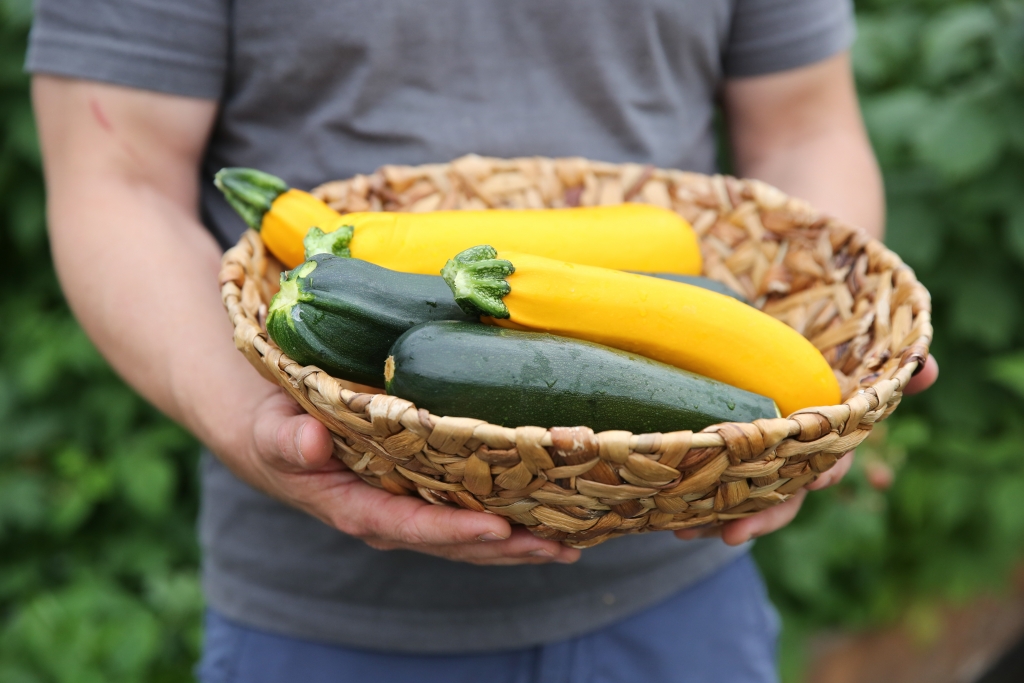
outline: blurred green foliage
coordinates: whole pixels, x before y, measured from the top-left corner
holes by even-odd
[[[0,680],[4,683],[98,683],[191,680],[190,668],[198,652],[202,601],[196,571],[198,556],[193,530],[197,487],[195,474],[197,447],[191,437],[151,409],[114,375],[73,320],[62,297],[47,252],[40,159],[22,64],[30,15],[30,1],[0,0],[0,321],[0,468]]]
[[[854,472],[838,488],[810,496],[803,512],[791,527],[758,543],[756,554],[787,623],[788,646],[784,650],[789,679],[799,670],[800,642],[808,631],[826,626],[865,627],[899,619],[923,639],[936,635],[936,605],[943,601],[960,601],[983,590],[997,590],[1024,553],[1024,165],[1024,1],[866,0],[857,3],[859,34],[853,57],[864,115],[885,176],[888,205],[888,244],[912,266],[933,295],[936,338],[933,349],[942,367],[941,379],[927,394],[906,398],[887,426],[888,440],[876,433],[860,451]],[[883,495],[868,484],[881,465],[897,468],[895,485]]]
[[[855,469],[840,487],[810,496],[802,514],[788,529],[759,541],[756,553],[787,624],[784,662],[790,679],[798,677],[804,635],[822,627],[862,628],[903,618],[923,638],[934,632],[934,606],[999,586],[1024,552],[1024,296],[1024,1],[868,0],[858,3],[859,31],[855,64],[866,119],[887,179],[890,245],[912,265],[934,296],[937,355],[943,366],[942,380],[927,394],[906,399],[897,414],[862,447]],[[196,443],[151,409],[116,378],[74,322],[60,294],[46,249],[40,163],[22,63],[30,12],[30,0],[0,0],[0,321],[0,564],[0,682],[187,681],[197,652],[201,609],[194,535]],[[896,484],[883,494],[869,484],[885,468],[897,469]]]

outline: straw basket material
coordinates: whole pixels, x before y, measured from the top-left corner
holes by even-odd
[[[534,534],[583,548],[626,533],[681,529],[743,517],[783,502],[863,441],[875,423],[895,410],[909,377],[925,360],[932,335],[929,293],[895,254],[860,230],[833,219],[763,183],[627,164],[617,165],[579,159],[524,158],[508,160],[467,156],[446,164],[411,167],[387,166],[372,175],[324,184],[313,192],[339,211],[421,211],[499,207],[549,207],[644,202],[674,209],[690,221],[701,238],[706,274],[745,294],[755,305],[799,331],[822,352],[839,377],[844,403],[805,409],[784,418],[714,425],[699,432],[633,434],[623,431],[594,432],[583,425],[547,429],[526,425],[497,426],[471,418],[433,415],[400,398],[358,391],[315,367],[296,364],[268,339],[263,325],[267,306],[276,288],[281,266],[266,254],[257,233],[250,231],[225,254],[220,279],[223,299],[235,328],[235,344],[264,377],[278,383],[334,433],[335,454],[368,483],[396,494],[418,494],[428,501],[495,513],[527,526]]]

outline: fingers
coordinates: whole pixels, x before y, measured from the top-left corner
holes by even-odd
[[[563,547],[559,542],[535,537],[522,527],[513,528],[505,518],[492,514],[430,504],[411,496],[396,496],[354,479],[346,486],[332,490],[330,499],[322,502],[332,508],[331,521],[336,528],[382,550],[401,548],[478,564],[499,564],[557,562],[572,562],[579,558],[579,550]]]
[[[884,491],[891,487],[895,478],[895,474],[892,468],[886,463],[876,460],[868,462],[865,466],[865,473],[869,483],[873,488],[879,491]]]
[[[292,399],[281,392],[270,397],[258,406],[254,420],[254,439],[256,450],[264,459],[274,465],[290,469],[309,470],[321,469],[332,461],[333,443],[329,432],[319,421],[305,413]]]
[[[360,481],[355,481],[339,494],[335,517],[336,527],[377,547],[414,549],[429,553],[431,548],[464,544],[494,546],[496,553],[504,548],[525,554],[531,550],[547,549],[553,557],[558,555],[556,542],[533,538],[528,548],[521,537],[512,545],[504,545],[514,536],[512,527],[506,519],[497,515],[457,508],[429,504],[418,498],[410,496],[397,496],[370,486]]]
[[[854,451],[848,451],[827,471],[823,473],[814,481],[806,485],[806,490],[820,490],[836,484],[848,473],[853,463],[854,457]]]
[[[370,542],[385,543],[397,547],[448,545],[461,543],[494,542],[510,538],[511,526],[505,518],[481,512],[429,504],[418,497],[397,496],[357,480],[344,487],[330,491],[330,499],[323,504],[332,507],[332,524],[343,532]]]
[[[711,538],[721,536],[721,526],[705,525],[701,526],[674,532],[675,536],[682,540],[694,540],[700,538]]]
[[[728,522],[721,527],[722,540],[727,544],[733,546],[740,545],[752,539],[770,533],[787,525],[795,518],[806,496],[806,489],[801,489],[787,501],[746,518]]]
[[[534,536],[525,528],[517,527],[510,539],[500,542],[458,546],[453,547],[451,555],[444,555],[451,559],[483,565],[545,564],[549,563],[570,564],[574,563],[580,558],[581,550],[566,547],[554,541],[540,539]]]
[[[503,541],[485,542],[478,541],[467,543],[444,546],[418,547],[407,547],[406,549],[418,550],[450,560],[466,562],[479,565],[505,566],[509,565],[558,563],[571,564],[580,558],[580,550],[565,547],[556,542],[535,537],[524,527],[518,526],[512,532],[509,538]]]
[[[904,395],[909,395],[921,392],[930,387],[937,379],[939,372],[938,364],[935,358],[929,354],[924,366],[918,373],[911,378],[904,390]]]
[[[333,443],[329,432],[319,421],[309,415],[297,415],[282,419],[275,430],[273,442],[276,447],[276,455],[289,465],[304,470],[319,470],[330,462],[333,454]]]
[[[803,488],[785,502],[746,518],[731,521],[719,526],[698,527],[675,532],[676,537],[682,540],[690,540],[720,536],[726,544],[736,546],[784,527],[794,519],[800,508],[807,492]]]
[[[468,510],[423,504],[409,511],[397,511],[398,505],[391,506],[383,512],[388,516],[380,520],[386,526],[378,527],[379,535],[387,535],[391,540],[406,546],[433,545],[446,545],[477,542],[494,543],[510,538],[513,529],[504,517]],[[395,502],[413,501],[409,497]]]

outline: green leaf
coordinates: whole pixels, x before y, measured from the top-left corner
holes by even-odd
[[[893,161],[898,159],[900,154],[912,141],[921,121],[933,105],[931,97],[924,91],[914,88],[903,88],[876,96],[863,98],[863,113],[870,136],[878,154],[884,160]]]
[[[999,8],[999,18],[1001,26],[996,35],[995,44],[995,51],[996,61],[1002,71],[1013,81],[1018,85],[1024,85],[1024,4],[1017,2],[1004,2]]]
[[[65,534],[82,526],[96,509],[98,505],[108,498],[113,488],[113,478],[109,467],[104,462],[96,462],[77,446],[68,446],[57,455],[57,468],[63,479],[60,483],[55,482],[50,519],[52,529],[59,534]]]
[[[1001,349],[1008,345],[1018,318],[1019,304],[1015,294],[1004,281],[996,279],[989,274],[960,281],[958,290],[954,292],[952,328],[963,338],[974,341],[989,349]]]
[[[972,3],[951,8],[927,24],[921,42],[924,68],[929,80],[939,82],[967,74],[983,65],[988,54],[988,45],[998,25],[996,18],[991,8],[981,3]]]
[[[909,264],[916,269],[928,269],[936,263],[941,250],[944,228],[943,218],[934,203],[918,198],[894,198],[889,201],[887,209],[886,244]]]
[[[997,115],[983,97],[961,96],[950,100],[940,102],[922,119],[914,139],[916,152],[921,161],[935,169],[940,175],[950,181],[960,181],[980,174],[996,162],[1006,140],[1005,132]]]
[[[932,431],[929,422],[920,416],[914,415],[904,416],[896,413],[889,422],[888,440],[892,444],[912,449],[924,446],[930,441]]]
[[[992,358],[988,364],[989,378],[1024,398],[1024,350]]]
[[[1021,503],[1024,499],[1024,478],[1004,477],[995,478],[987,497],[987,501],[991,518],[997,526],[999,532],[1003,537],[1004,542],[1016,544],[1024,537],[1024,507]]]
[[[6,528],[34,529],[41,526],[45,520],[47,511],[44,478],[38,473],[16,470],[6,472],[0,469],[0,536],[2,536]]]
[[[30,185],[13,198],[10,207],[10,234],[22,253],[30,253],[38,250],[45,244],[45,222],[44,199],[42,192],[36,185]]]
[[[170,506],[176,482],[176,473],[171,463],[156,453],[136,453],[126,453],[118,459],[118,476],[125,498],[138,512],[151,517],[156,517],[167,512]]]
[[[879,84],[889,80],[906,68],[916,54],[921,22],[920,17],[913,14],[901,13],[880,18],[860,16],[857,23],[857,39],[852,52],[854,70],[859,82],[867,84]]]
[[[14,615],[2,638],[10,646],[17,644],[20,658],[47,676],[45,680],[68,681],[138,680],[158,653],[159,626],[152,614],[131,597],[116,587],[103,583],[84,581],[63,590],[52,592],[36,598]]]
[[[995,418],[995,408],[1000,402],[985,384],[977,380],[984,375],[984,367],[977,359],[976,345],[957,344],[951,351],[951,346],[956,340],[951,338],[950,327],[947,322],[942,340],[946,342],[945,349],[933,347],[933,351],[942,364],[941,376],[934,386],[919,397],[909,397],[914,401],[926,404],[933,427],[956,424],[958,433],[966,435],[976,435],[990,430]],[[936,438],[928,447],[928,457],[941,459],[949,456],[952,451],[949,440]],[[908,462],[913,463],[913,457]]]
[[[150,577],[146,584],[146,601],[162,619],[181,624],[187,623],[203,612],[204,605],[203,596],[198,578],[194,572],[179,572],[171,575]]]
[[[933,475],[929,479],[929,506],[931,518],[930,522],[935,523],[951,531],[968,518],[972,511],[973,502],[975,498],[976,487],[975,483],[956,472],[944,471]]]
[[[1006,236],[1009,246],[1020,262],[1024,263],[1024,201],[1019,201],[1014,208],[1008,217],[1006,228]]]
[[[30,25],[32,16],[32,0],[2,0],[0,3],[0,22],[13,27],[26,28]]]
[[[0,662],[0,679],[6,683],[43,683],[43,679],[28,668],[11,662]]]
[[[1018,93],[1014,96],[1010,96],[1001,100],[999,111],[1002,126],[1007,132],[1007,138],[1011,147],[1020,154],[1024,155],[1024,127],[1021,123],[1024,119],[1024,94]]]
[[[41,159],[35,123],[30,106],[25,102],[17,105],[10,117],[8,124],[8,142],[18,152],[22,159],[37,169],[41,168]]]

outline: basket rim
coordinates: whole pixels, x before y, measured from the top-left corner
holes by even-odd
[[[896,282],[897,274],[923,295],[914,300],[911,332],[885,365],[890,369],[866,384],[861,379],[855,391],[836,405],[807,407],[783,417],[714,424],[701,430],[638,434],[619,429],[596,433],[588,427],[497,426],[475,418],[435,415],[398,396],[360,391],[316,366],[303,366],[285,354],[268,336],[264,326],[268,299],[263,273],[254,272],[254,263],[269,257],[257,232],[250,229],[224,254],[219,277],[222,299],[234,328],[235,345],[265,378],[287,389],[305,409],[326,423],[330,430],[367,450],[365,460],[374,454],[389,458],[427,501],[485,509],[476,501],[438,499],[437,492],[470,492],[460,484],[446,483],[403,467],[388,451],[383,434],[397,435],[403,429],[413,433],[438,453],[454,454],[470,440],[496,450],[518,447],[523,462],[533,473],[555,464],[538,450],[561,447],[567,431],[592,438],[602,457],[618,462],[630,453],[645,454],[655,462],[667,449],[684,454],[677,463],[663,457],[661,462],[677,468],[680,474],[670,485],[679,494],[706,460],[697,456],[726,452],[732,477],[749,476],[742,473],[775,454],[777,461],[812,459],[812,473],[761,487],[757,495],[768,495],[786,481],[799,484],[795,489],[783,488],[774,502],[781,502],[835,464],[836,456],[856,447],[870,431],[874,423],[888,416],[901,401],[903,388],[925,361],[931,341],[930,296],[908,266],[876,239],[859,230],[806,207],[830,230],[845,231],[847,240],[856,240],[856,251],[884,261]],[[744,186],[771,197],[772,201],[793,199],[761,181],[688,173],[684,176],[712,183],[727,206]],[[610,494],[600,484],[583,482],[595,498]],[[644,168],[645,179],[672,171]],[[418,167],[383,167],[377,173],[384,174]],[[715,521],[747,516],[718,513]],[[624,532],[613,528],[602,539]],[[500,164],[514,164],[517,160],[491,160]],[[725,467],[714,473],[716,485]],[[569,469],[556,467],[551,472],[567,473]],[[668,528],[686,528],[682,521]],[[546,459],[545,463],[529,461],[533,458]],[[369,435],[368,423],[377,431]]]

